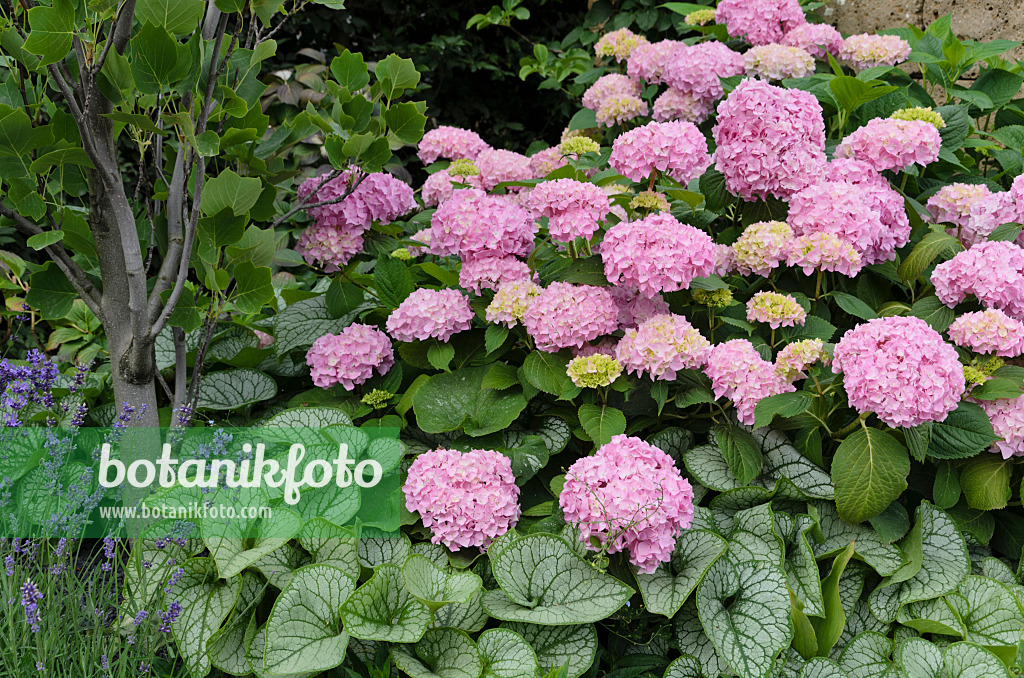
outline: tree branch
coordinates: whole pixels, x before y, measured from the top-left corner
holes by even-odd
[[[133,21],[136,4],[136,0],[125,0],[124,4],[120,13],[111,38],[119,55],[123,55],[129,39]],[[121,20],[123,13],[125,20]]]
[[[275,228],[284,222],[298,211],[339,203],[343,201],[352,194],[359,185],[368,175],[363,173],[348,187],[344,194],[338,197],[327,200],[311,203],[308,202],[310,198],[315,196],[323,186],[331,180],[336,178],[342,174],[343,170],[334,169],[326,175],[308,196],[297,203],[293,208],[277,219],[272,223],[271,228]]]

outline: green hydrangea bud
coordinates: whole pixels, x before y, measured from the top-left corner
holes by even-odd
[[[595,388],[609,385],[622,374],[622,364],[614,358],[603,354],[598,353],[588,356],[577,357],[568,363],[567,374],[576,386],[583,388]]]
[[[413,257],[407,248],[401,248],[394,250],[390,256],[401,261],[410,261]]]
[[[1005,361],[999,357],[993,356],[988,361],[981,369],[982,373],[987,376],[991,376],[997,370],[1005,365]]]
[[[933,125],[938,129],[944,128],[945,124],[944,120],[940,114],[928,107],[913,107],[911,108],[906,108],[895,111],[890,117],[892,119],[904,120],[908,121],[917,120],[921,120],[929,123]]]
[[[963,371],[965,379],[968,385],[979,385],[984,383],[988,378],[983,371],[971,366],[964,366]]]
[[[698,25],[702,26],[714,21],[716,12],[715,9],[709,8],[695,11],[688,14],[683,18],[686,24],[693,25]]]
[[[462,177],[475,176],[479,175],[480,171],[471,159],[457,159],[452,162],[448,169],[449,176],[458,176]]]
[[[361,402],[368,405],[374,409],[381,409],[388,406],[388,401],[392,398],[394,394],[380,389],[374,389],[363,396]]]
[[[668,200],[663,194],[653,191],[642,191],[629,201],[629,207],[634,210],[661,211],[669,212],[670,208]]]
[[[732,303],[733,297],[731,290],[725,289],[703,290],[705,289],[695,289],[691,292],[695,303],[713,308],[723,308],[728,306]]]
[[[562,142],[559,146],[559,152],[564,156],[575,155],[579,156],[589,152],[599,152],[600,146],[597,142],[588,137],[582,136],[573,136]]]

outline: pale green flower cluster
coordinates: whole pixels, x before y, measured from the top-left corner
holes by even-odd
[[[670,211],[670,205],[667,199],[663,194],[653,191],[642,191],[630,200],[629,207],[634,210],[661,211],[667,212]]]
[[[381,409],[387,406],[388,402],[394,395],[390,392],[378,389],[374,389],[363,396],[361,402],[368,405],[374,409]]]
[[[928,107],[913,107],[896,110],[889,118],[894,119],[907,121],[920,120],[930,123],[938,129],[942,129],[946,126],[945,122],[941,115],[937,112]]]
[[[476,176],[480,174],[480,171],[473,161],[468,159],[457,159],[452,162],[448,169],[449,176],[462,176],[460,177]]]
[[[733,295],[731,290],[725,289],[703,290],[705,289],[693,289],[692,296],[695,303],[713,308],[724,308],[729,306],[733,300]]]
[[[564,156],[575,155],[579,156],[591,152],[595,153],[600,151],[600,145],[594,140],[585,136],[574,136],[567,139],[560,144],[558,148],[560,153]]]
[[[391,252],[391,257],[397,259],[401,261],[409,261],[414,257],[407,248],[400,248]]]
[[[567,374],[576,386],[583,388],[595,388],[609,385],[621,375],[623,367],[617,359],[600,353],[578,357],[569,362],[567,369]]]
[[[715,9],[707,9],[697,10],[686,15],[684,18],[685,23],[694,26],[702,26],[714,21],[716,12]]]

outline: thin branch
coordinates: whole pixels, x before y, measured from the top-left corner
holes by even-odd
[[[129,39],[133,22],[136,5],[136,0],[126,0],[119,15],[112,37],[114,47],[120,55],[123,55]],[[121,13],[126,19],[122,22],[121,20]]]
[[[368,175],[363,173],[350,185],[344,194],[338,197],[322,201],[310,203],[308,202],[310,198],[316,195],[323,186],[331,180],[341,175],[344,170],[340,170],[334,169],[324,177],[310,193],[307,197],[301,200],[291,209],[272,223],[271,228],[275,228],[283,223],[298,211],[339,203],[345,200],[359,185]]]
[[[158,382],[161,386],[167,397],[169,401],[173,402],[174,396],[166,380],[159,369],[155,369],[154,373]]]
[[[172,411],[179,411],[185,401],[187,385],[187,347],[185,341],[185,334],[183,328],[174,326],[172,331],[175,353],[175,376],[174,397],[172,401],[173,405]]]

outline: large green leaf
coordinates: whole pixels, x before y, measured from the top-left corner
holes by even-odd
[[[136,6],[135,17],[139,22],[148,22],[156,26],[160,26],[171,33],[180,35],[190,33],[199,28],[199,21],[203,14],[204,4],[201,0],[139,0]]]
[[[699,661],[692,656],[684,654],[673,661],[666,669],[663,678],[703,678],[702,668]]]
[[[489,368],[482,366],[461,369],[433,376],[419,388],[413,398],[413,408],[419,428],[428,433],[438,433],[462,429],[469,435],[481,436],[508,428],[526,406],[527,402],[518,389],[499,390],[482,388],[482,382]]]
[[[212,667],[207,651],[207,642],[220,627],[235,606],[240,590],[240,578],[226,580],[218,578],[214,560],[207,558],[191,558],[181,565],[184,573],[176,583],[168,588],[165,598],[167,606],[172,601],[178,601],[182,608],[181,616],[172,627],[176,647],[181,654],[190,673],[194,676],[206,676]]]
[[[483,664],[482,678],[535,678],[539,667],[536,653],[530,645],[522,636],[507,628],[495,628],[486,631],[480,635],[477,641],[477,649]]]
[[[702,626],[718,653],[734,672],[748,678],[763,678],[771,675],[777,657],[789,645],[793,632],[790,617],[790,605],[785,576],[779,567],[769,562],[749,561],[733,565],[728,559],[718,559],[697,588],[696,603]]]
[[[764,462],[763,454],[756,440],[743,428],[734,424],[719,424],[714,429],[715,439],[730,469],[741,485],[746,485],[760,475]]]
[[[420,81],[420,74],[416,69],[412,60],[399,57],[393,53],[377,62],[374,71],[385,97],[391,101],[402,95],[405,89],[414,89]]]
[[[38,309],[44,319],[65,318],[71,312],[74,302],[78,298],[78,294],[74,287],[54,262],[47,262],[43,267],[30,275],[30,288],[26,296],[26,302],[32,307]]]
[[[503,624],[501,628],[506,628],[520,635],[535,651],[542,674],[548,674],[563,667],[565,668],[564,678],[578,678],[590,669],[595,660],[598,647],[598,639],[597,632],[593,624],[570,626],[551,626],[512,622]]]
[[[931,441],[928,448],[928,455],[934,458],[951,459],[972,457],[990,445],[997,437],[993,431],[990,420],[981,407],[973,403],[961,402],[957,409],[950,413],[944,421],[933,423]]]
[[[910,470],[909,456],[906,448],[890,435],[874,428],[860,428],[843,440],[836,452],[832,464],[831,474],[836,487],[836,505],[841,517],[849,523],[858,523],[878,515],[907,488],[906,478]]]
[[[257,202],[263,189],[260,179],[252,177],[243,177],[228,168],[216,177],[208,180],[205,185],[202,196],[202,212],[207,215],[215,215],[226,209],[230,209],[234,215],[240,216],[248,212]]]
[[[646,607],[649,612],[666,616],[673,617],[713,564],[728,549],[728,543],[721,537],[709,531],[694,529],[682,531],[676,541],[676,546],[669,563],[660,564],[655,572],[651,574],[636,573],[636,579]]]
[[[729,672],[729,668],[716,651],[715,646],[706,634],[699,616],[694,598],[689,598],[674,618],[674,638],[679,649],[683,654],[692,656],[697,659],[707,675],[714,676]]]
[[[274,379],[263,373],[252,369],[237,369],[206,374],[202,378],[197,405],[197,409],[222,410],[230,410],[270,399],[277,394],[277,385]]]
[[[289,583],[276,600],[266,626],[266,642],[264,654],[264,665],[268,673],[282,674],[327,670],[339,665],[344,660],[350,634],[339,628],[339,610],[356,588],[356,581],[343,571],[330,565],[315,563],[296,570]]]
[[[840,655],[838,662],[849,678],[899,678],[898,668],[889,660],[893,650],[893,641],[878,633],[866,632],[858,635],[845,647]]]
[[[274,300],[274,290],[271,280],[271,268],[264,266],[257,267],[248,261],[242,261],[235,264],[233,271],[236,283],[235,289],[231,299],[240,312],[253,314],[259,313],[263,306]]]
[[[840,592],[840,584],[842,580],[842,576],[854,552],[855,542],[851,542],[846,548],[836,556],[829,574],[821,582],[821,588],[823,608],[823,615],[818,619],[809,620],[814,630],[817,650],[820,655],[824,655],[830,652],[840,637],[845,627],[846,615]]]
[[[565,539],[547,534],[534,534],[517,539],[497,553],[492,559],[493,574],[501,589],[487,592],[483,599],[484,607],[490,615],[498,619],[548,625],[572,625],[596,622],[609,616],[619,609],[634,593],[632,589],[613,577],[599,571],[577,554]]]
[[[963,622],[967,632],[966,640],[983,646],[1017,646],[1024,634],[1024,613],[1016,597],[1006,585],[995,580],[979,576],[967,576],[957,592],[946,597]]]
[[[559,398],[568,400],[579,394],[580,388],[576,386],[569,377],[566,370],[571,357],[567,352],[552,353],[533,351],[525,359],[522,368],[527,381],[536,388]]]
[[[464,631],[450,628],[437,628],[428,630],[422,639],[412,648],[405,646],[393,647],[391,655],[399,669],[412,678],[479,678],[483,667],[476,644]]]
[[[872,593],[869,599],[872,613],[879,619],[887,622],[895,619],[900,609],[908,603],[933,598],[955,591],[970,571],[970,562],[963,538],[952,519],[946,513],[924,500],[917,510],[917,523],[914,530],[920,530],[921,567],[913,576],[904,581],[884,580]]]
[[[223,578],[231,578],[264,556],[282,546],[298,533],[302,524],[300,516],[294,511],[278,507],[269,516],[259,519],[237,518],[229,521],[204,519],[202,524],[204,540],[212,558],[217,564],[219,575]],[[259,506],[267,502],[260,488],[238,488],[234,490],[221,490],[233,493],[241,490],[241,497],[235,497],[240,505]]]
[[[67,55],[71,48],[75,22],[75,11],[71,0],[53,0],[51,6],[39,5],[28,10],[28,20],[31,27],[24,44],[24,49],[41,57],[40,65],[45,66],[61,60]]]
[[[480,577],[470,572],[460,572],[438,566],[422,555],[414,554],[407,559],[402,568],[405,585],[408,591],[432,610],[436,610],[450,603],[467,603],[482,586]]]
[[[578,414],[581,426],[597,447],[605,445],[616,435],[624,433],[626,428],[626,418],[621,410],[605,405],[584,403],[579,409]]]
[[[246,654],[246,650],[255,635],[256,629],[255,611],[262,601],[265,588],[256,575],[251,573],[244,573],[241,577],[240,590],[236,604],[227,622],[222,628],[212,635],[207,643],[207,650],[210,660],[214,667],[232,675],[245,675],[251,671]]]
[[[397,308],[415,289],[413,278],[407,266],[400,260],[389,257],[382,257],[377,260],[374,271],[374,284],[381,304],[388,308]]]
[[[401,643],[416,642],[421,638],[432,620],[430,609],[405,589],[401,568],[389,562],[376,567],[373,577],[354,592],[341,608],[341,618],[348,633],[355,638]]]
[[[922,638],[909,638],[900,645],[897,655],[905,678],[1007,678],[1009,674],[1005,666],[999,658],[979,645],[967,642],[952,643],[943,649]]]
[[[322,295],[294,302],[276,316],[274,330],[275,348],[279,356],[285,355],[294,348],[305,348],[311,346],[316,339],[326,334],[337,334],[354,320],[364,305],[339,318],[334,317],[328,309],[325,297]]]
[[[904,558],[897,547],[884,541],[869,524],[851,525],[843,521],[838,514],[833,504],[825,502],[814,502],[809,510],[817,517],[821,536],[813,541],[812,546],[818,559],[839,554],[849,543],[854,542],[856,556],[871,566],[882,576],[892,575],[904,565]]]

